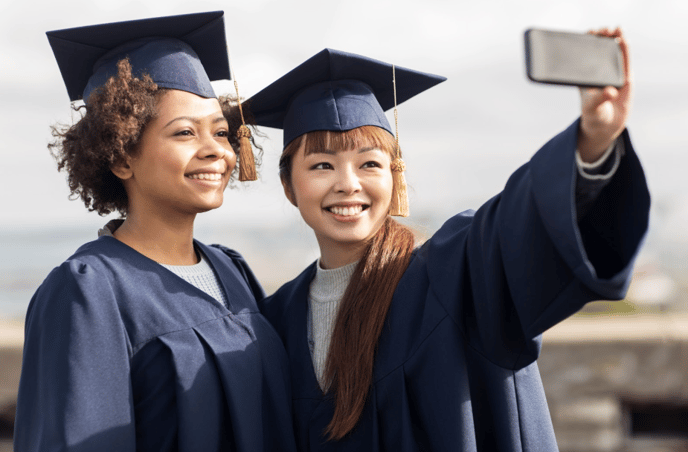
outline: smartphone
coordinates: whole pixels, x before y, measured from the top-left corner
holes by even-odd
[[[525,54],[527,75],[530,80],[541,83],[587,87],[598,87],[613,86],[619,88],[625,84],[625,80],[623,64],[623,56],[617,41],[613,38],[603,37],[585,33],[576,33],[539,29],[528,29],[525,33]]]

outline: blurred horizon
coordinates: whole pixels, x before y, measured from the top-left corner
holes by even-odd
[[[2,158],[5,173],[0,186],[3,214],[0,218],[0,237],[12,241],[13,234],[34,235],[41,253],[15,247],[2,255],[8,269],[24,272],[17,262],[33,257],[27,268],[40,269],[39,282],[80,244],[95,237],[95,231],[115,215],[104,218],[86,210],[81,201],[70,201],[64,175],[58,172],[46,146],[50,139],[50,125],[70,123],[79,115],[71,110],[68,96],[45,35],[45,31],[108,22],[223,9],[232,63],[242,97],[246,98],[325,47],[357,53],[402,66],[447,76],[449,80],[399,106],[399,133],[407,165],[407,179],[410,185],[411,221],[429,234],[453,213],[478,206],[501,190],[508,177],[544,143],[572,123],[579,115],[579,100],[576,88],[536,85],[526,79],[523,58],[523,33],[529,26],[581,32],[604,26],[621,26],[629,42],[635,85],[635,101],[628,125],[636,149],[643,164],[653,198],[651,226],[644,257],[662,271],[684,276],[688,237],[683,228],[688,221],[688,181],[682,169],[687,166],[685,127],[688,122],[688,28],[684,27],[688,4],[677,0],[655,0],[650,8],[639,1],[589,0],[573,3],[556,0],[461,2],[446,0],[429,0],[421,6],[408,0],[331,2],[259,0],[239,1],[202,0],[192,5],[176,0],[68,0],[60,2],[7,2],[0,6],[0,51],[3,56],[0,73]],[[284,196],[277,175],[277,161],[282,145],[280,132],[263,129],[268,138],[260,141],[265,151],[259,181],[227,190],[223,207],[197,217],[198,238],[206,242],[220,242],[249,256],[253,251],[243,249],[248,232],[232,235],[232,231],[274,231],[292,230],[299,233],[298,247],[276,248],[287,244],[271,241],[273,254],[254,254],[269,261],[250,265],[280,268],[310,262],[317,252],[312,235]],[[84,234],[66,256],[64,229]],[[232,82],[214,82],[217,93],[233,93]],[[13,288],[13,279],[2,284]]]

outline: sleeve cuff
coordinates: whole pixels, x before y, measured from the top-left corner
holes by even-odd
[[[612,178],[619,166],[621,157],[624,153],[624,145],[623,140],[618,140],[611,144],[600,158],[594,162],[588,163],[584,162],[581,158],[578,149],[575,153],[575,159],[578,172],[581,177],[590,180],[607,180]]]

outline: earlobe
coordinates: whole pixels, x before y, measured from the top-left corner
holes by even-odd
[[[111,165],[110,169],[115,176],[122,180],[130,179],[133,175],[133,171],[129,163],[128,158],[127,161],[116,165]]]
[[[290,185],[283,180],[282,179],[282,184],[285,195],[290,202],[290,203],[296,207],[298,207],[295,199]]]

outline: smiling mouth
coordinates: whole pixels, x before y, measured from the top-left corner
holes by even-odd
[[[191,174],[185,175],[185,177],[196,180],[214,181],[218,181],[222,179],[222,174],[218,173],[199,173],[195,174]]]
[[[369,208],[369,205],[365,205],[345,206],[331,206],[326,208],[326,210],[336,215],[343,216],[354,216],[359,214],[363,211]]]

